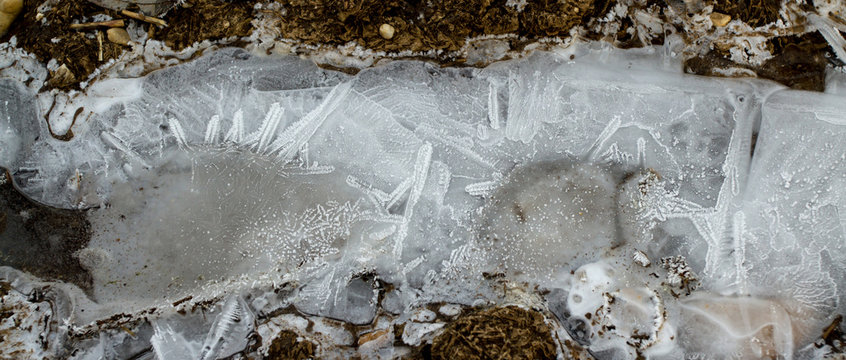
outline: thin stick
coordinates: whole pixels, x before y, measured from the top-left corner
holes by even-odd
[[[99,47],[99,54],[98,58],[101,63],[103,60],[103,39],[102,32],[98,30],[97,32],[97,36]]]
[[[119,20],[112,20],[106,21],[94,22],[75,24],[70,24],[70,29],[76,30],[80,30],[91,29],[101,27],[125,27],[125,21],[121,19]]]
[[[166,27],[168,26],[164,20],[157,18],[148,16],[138,13],[126,10],[122,10],[120,13],[128,17],[138,20]]]

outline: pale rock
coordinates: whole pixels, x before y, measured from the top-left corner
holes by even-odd
[[[131,40],[129,35],[127,31],[123,28],[111,28],[107,30],[107,36],[108,40],[114,43],[121,45],[128,45]]]
[[[389,40],[393,38],[395,34],[395,28],[389,24],[382,24],[379,29],[379,33],[384,39]]]
[[[715,12],[710,14],[710,18],[715,27],[723,27],[727,25],[731,20],[731,16],[729,15]]]

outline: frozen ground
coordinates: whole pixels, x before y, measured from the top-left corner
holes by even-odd
[[[47,288],[46,305],[20,315],[48,326],[13,331],[24,354],[86,358],[221,358],[244,351],[250,334],[288,328],[305,333],[300,319],[279,309],[362,324],[411,321],[402,339],[413,346],[440,328],[415,309],[425,304],[443,302],[462,305],[517,304],[555,314],[559,337],[573,339],[599,358],[750,358],[754,357],[821,358],[836,348],[813,345],[837,313],[842,313],[846,235],[846,103],[842,95],[790,91],[763,81],[688,77],[655,65],[662,50],[610,51],[580,46],[477,69],[448,69],[421,62],[395,61],[351,76],[322,69],[295,57],[258,58],[242,50],[226,49],[140,79],[101,80],[64,113],[91,114],[72,123],[73,140],[52,140],[31,93],[10,81],[0,83],[0,166],[10,168],[14,183],[33,200],[58,207],[87,209],[93,235],[87,247],[76,254],[95,280],[88,294],[68,284],[44,283],[8,267],[1,270],[14,295]],[[347,356],[352,334],[330,327],[319,331],[322,356]],[[388,343],[370,355],[389,357],[403,353]],[[195,303],[212,309],[210,317],[184,312]]]

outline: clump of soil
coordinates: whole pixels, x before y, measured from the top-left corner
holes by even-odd
[[[714,11],[729,15],[734,19],[740,19],[753,27],[757,27],[772,23],[779,19],[779,12],[782,6],[782,0],[716,0],[714,4]]]
[[[354,2],[338,0],[316,2],[311,0],[282,0],[278,2],[286,9],[284,13],[276,13],[280,18],[279,26],[283,37],[302,41],[309,44],[343,44],[353,41],[364,47],[381,51],[397,51],[404,50],[419,51],[438,50],[457,51],[464,45],[466,38],[485,35],[515,34],[533,39],[551,36],[565,36],[572,27],[579,24],[593,10],[593,0],[554,0],[529,2],[521,12],[515,6],[506,6],[506,0],[473,0],[465,1],[443,0],[432,1],[408,0],[366,0]],[[392,39],[382,39],[378,30],[382,24],[388,24],[397,29]]]
[[[84,212],[79,211],[55,209],[36,203],[19,193],[13,186],[7,171],[0,168],[0,207],[0,265],[10,266],[42,278],[70,282],[86,290],[91,288],[92,280],[91,275],[81,265],[74,253],[86,246],[90,239],[90,225]]]
[[[825,85],[825,70],[829,60],[826,55],[831,49],[825,40],[817,31],[800,36],[791,36],[777,37],[770,40],[768,44],[774,56],[760,66],[751,66],[738,64],[729,60],[730,54],[715,49],[705,55],[687,60],[684,65],[686,72],[706,76],[723,76],[719,70],[734,67],[748,69],[756,73],[758,77],[775,81],[795,89],[815,91],[824,91]]]
[[[182,5],[168,12],[164,18],[170,26],[153,30],[153,38],[162,41],[171,48],[179,50],[204,40],[217,40],[234,36],[239,37],[249,36],[253,28],[251,22],[253,18],[253,10],[256,0],[242,0],[230,2],[226,2],[219,0],[188,0]]]
[[[614,20],[601,20],[616,6],[617,0],[560,0],[526,1],[521,9],[505,0],[365,0],[355,1],[275,0],[277,6],[254,10],[258,2],[269,4],[270,0],[189,0],[163,15],[169,26],[163,27],[142,23],[152,38],[161,41],[177,51],[202,41],[247,36],[253,31],[252,20],[260,13],[275,20],[281,38],[296,40],[309,45],[340,45],[353,42],[365,48],[393,53],[405,51],[421,52],[435,51],[434,59],[445,65],[461,65],[466,59],[450,59],[450,53],[461,50],[468,38],[496,35],[513,35],[511,46],[516,49],[543,38],[566,38],[573,26],[584,25],[588,31],[584,36],[593,40],[610,37],[616,46],[626,48],[645,46],[632,28],[631,14]],[[2,41],[17,35],[19,46],[46,63],[53,57],[70,71],[53,75],[46,88],[75,89],[98,67],[121,54],[125,47],[103,40],[101,46],[95,30],[76,31],[68,28],[71,23],[91,20],[94,15],[101,14],[131,22],[139,22],[82,0],[60,0],[37,21],[37,8],[45,0],[24,0],[24,10]],[[713,76],[724,76],[723,69],[740,67],[752,71],[760,77],[777,81],[793,88],[819,91],[824,88],[827,43],[818,33],[800,36],[785,36],[770,40],[771,53],[775,56],[760,67],[732,63],[728,50],[716,49],[707,54],[687,61],[684,68],[690,73]],[[778,21],[783,0],[708,0],[700,4],[714,6],[714,10],[757,27]],[[603,21],[619,21],[619,32],[607,36],[596,32],[594,26]],[[647,0],[633,7],[656,10],[663,19],[667,1]],[[387,40],[380,35],[379,27],[387,23],[395,29],[394,36]],[[663,44],[663,34],[653,34],[651,45]]]
[[[15,35],[19,47],[33,54],[44,64],[55,58],[59,65],[65,65],[72,75],[58,73],[45,85],[46,89],[58,88],[62,90],[79,89],[79,83],[86,80],[95,69],[112,59],[118,58],[127,47],[110,42],[106,36],[105,29],[71,30],[69,26],[75,22],[90,22],[95,15],[105,15],[115,19],[123,19],[127,25],[132,22],[139,23],[150,31],[154,39],[161,40],[177,51],[200,41],[247,36],[252,31],[253,7],[257,0],[243,0],[229,3],[221,0],[195,0],[186,2],[184,6],[171,10],[164,18],[170,26],[161,28],[123,16],[117,12],[100,7],[85,0],[57,0],[51,10],[44,12],[42,20],[37,20],[38,8],[45,0],[24,0],[23,11],[0,42],[5,42]],[[97,31],[101,32],[102,42],[97,37]]]
[[[297,341],[297,334],[289,330],[284,330],[272,341],[266,359],[271,360],[295,360],[314,359],[316,346],[312,342],[306,341]]]
[[[38,8],[45,0],[24,0],[23,10],[4,37],[0,38],[0,42],[6,42],[13,36],[17,37],[18,46],[35,55],[38,60],[46,64],[49,60],[55,58],[59,65],[65,65],[73,75],[66,80],[51,83],[47,88],[78,89],[80,81],[84,81],[95,69],[104,63],[119,56],[123,50],[122,46],[109,42],[106,38],[105,29],[101,29],[102,46],[96,35],[96,30],[73,30],[69,27],[74,21],[81,22],[91,21],[91,17],[98,14],[105,14],[116,18],[115,13],[92,4],[85,0],[65,0],[57,1],[51,10],[43,14],[43,20],[36,20]],[[100,52],[102,48],[102,60],[100,60]]]
[[[462,316],[445,327],[444,332],[433,340],[431,351],[432,359],[552,359],[556,357],[556,348],[551,334],[552,330],[544,321],[544,317],[538,312],[526,310],[514,306],[483,310]]]

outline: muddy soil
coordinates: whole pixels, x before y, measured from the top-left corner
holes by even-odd
[[[0,264],[21,270],[47,280],[59,280],[75,284],[85,290],[90,290],[92,283],[91,275],[81,265],[75,253],[86,246],[90,239],[90,225],[84,212],[79,211],[55,209],[36,203],[19,193],[8,180],[10,176],[5,169],[0,168],[0,227]]]

